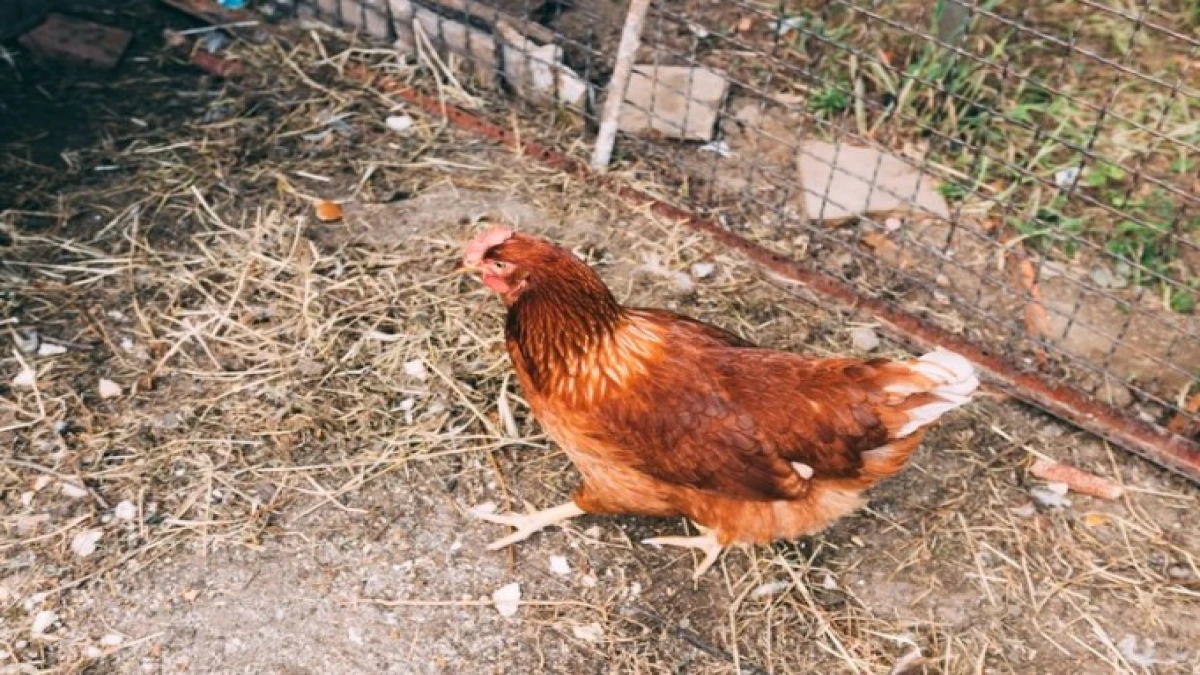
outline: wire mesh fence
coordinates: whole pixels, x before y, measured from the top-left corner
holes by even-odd
[[[519,112],[546,132],[537,140],[576,155],[589,156],[605,97],[621,96],[618,140],[611,168],[644,189],[718,221],[722,226],[986,349],[1142,420],[1194,438],[1200,430],[1200,166],[1200,8],[1187,0],[929,1],[923,2],[694,0],[652,2],[642,27],[627,87],[609,94],[629,2],[543,0],[280,0],[290,13],[356,30],[427,66],[437,87],[452,83],[479,96],[490,113]]]

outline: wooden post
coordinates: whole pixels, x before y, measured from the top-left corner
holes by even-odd
[[[593,170],[603,172],[610,162],[618,128],[620,113],[625,94],[631,75],[645,18],[649,9],[650,0],[631,0],[618,49],[614,71],[608,84],[603,109],[600,116],[600,124],[591,163]]]

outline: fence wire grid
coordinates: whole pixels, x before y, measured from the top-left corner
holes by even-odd
[[[724,227],[960,336],[1016,365],[1078,389],[1132,416],[1195,439],[1200,432],[1200,91],[1200,6],[1190,0],[861,1],[656,0],[649,8],[621,112],[621,130],[610,170],[621,172],[641,188],[716,220]],[[434,64],[480,98],[484,114],[516,111],[546,133],[535,140],[576,156],[590,155],[629,3],[609,0],[276,0],[291,16],[335,24],[392,47],[418,64]]]

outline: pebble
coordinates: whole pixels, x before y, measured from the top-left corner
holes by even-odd
[[[43,610],[36,614],[32,623],[31,630],[31,636],[36,638],[42,636],[58,621],[59,617],[56,612],[49,610]]]
[[[511,583],[500,588],[493,592],[492,597],[492,601],[496,609],[501,616],[510,617],[515,615],[519,609],[521,594],[519,583]]]
[[[20,331],[13,333],[13,339],[16,346],[19,351],[26,354],[30,354],[35,352],[39,349],[40,336],[36,330],[31,330],[27,331]]]
[[[565,556],[553,555],[549,559],[549,568],[551,572],[557,575],[564,576],[571,573],[571,568]]]
[[[754,589],[749,596],[753,599],[757,599],[776,595],[786,590],[790,587],[790,582],[784,581],[775,581],[762,584]]]
[[[385,121],[386,126],[391,130],[398,133],[404,133],[408,131],[413,127],[415,123],[412,117],[408,115],[388,116]]]
[[[35,371],[25,366],[11,381],[12,386],[19,389],[35,389],[37,376]]]
[[[403,366],[404,372],[410,377],[420,380],[425,380],[428,376],[428,371],[423,360],[419,359],[415,359],[404,363]]]
[[[1066,492],[1066,485],[1059,483],[1051,483],[1044,486],[1036,486],[1030,489],[1030,494],[1033,499],[1038,505],[1049,508],[1066,508],[1072,505],[1071,500],[1065,496]]]
[[[100,645],[106,647],[117,647],[124,643],[124,637],[118,634],[110,633],[102,637],[100,641]]]
[[[72,551],[77,555],[81,557],[87,557],[91,555],[95,552],[98,542],[103,536],[103,531],[94,529],[82,532],[78,534],[72,539],[71,546]]]
[[[1192,577],[1191,571],[1188,567],[1181,565],[1176,565],[1171,567],[1167,570],[1168,576],[1173,579],[1188,579]]]
[[[81,499],[88,496],[88,491],[84,488],[65,481],[60,484],[61,493],[71,499]]]
[[[109,379],[100,379],[98,387],[99,395],[104,399],[114,398],[120,396],[122,393],[122,389],[120,385]]]
[[[855,349],[862,351],[871,351],[877,348],[880,343],[880,339],[872,326],[858,326],[850,330],[850,338]]]
[[[604,637],[604,632],[601,625],[593,622],[589,624],[577,625],[572,628],[572,632],[575,637],[582,640],[593,643],[600,642]]]
[[[63,346],[46,342],[42,342],[37,351],[38,356],[45,357],[57,356],[67,352],[67,348]]]
[[[135,504],[128,500],[126,500],[119,503],[114,509],[113,515],[120,520],[129,521],[134,520],[137,516],[137,508]]]

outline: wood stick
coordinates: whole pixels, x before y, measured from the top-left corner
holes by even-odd
[[[640,41],[643,24],[649,8],[650,0],[631,0],[618,49],[614,71],[608,85],[604,104],[600,119],[600,125],[591,163],[593,170],[601,172],[606,170],[610,162],[618,128],[621,109]]]

